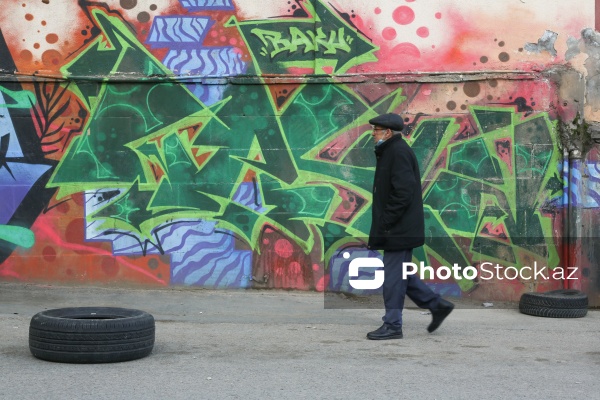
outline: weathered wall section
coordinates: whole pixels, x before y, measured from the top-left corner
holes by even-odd
[[[368,234],[374,157],[368,120],[382,112],[397,112],[406,119],[405,137],[420,158],[428,237],[426,245],[415,253],[416,259],[436,268],[456,263],[463,266],[499,265],[492,279],[432,279],[427,282],[443,294],[494,300],[517,300],[523,291],[573,287],[588,291],[594,303],[599,289],[596,246],[598,207],[598,158],[593,139],[600,98],[596,92],[598,40],[593,29],[593,1],[578,0],[566,7],[560,2],[529,2],[499,1],[481,8],[476,2],[386,1],[365,5],[360,2],[285,1],[253,2],[186,0],[156,1],[58,2],[14,1],[0,9],[0,105],[0,279],[7,281],[156,286],[183,285],[213,288],[273,288],[353,291],[348,284],[348,260],[369,255],[363,242]],[[542,275],[525,272],[524,266],[548,267]],[[578,267],[575,281],[567,281],[568,267]]]

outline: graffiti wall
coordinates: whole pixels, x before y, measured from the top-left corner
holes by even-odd
[[[360,1],[272,0],[265,2],[221,0],[3,1],[0,12],[0,279],[4,281],[107,285],[192,286],[211,288],[268,288],[348,291],[348,256],[365,256],[370,223],[371,194],[375,160],[368,120],[381,113],[398,112],[407,122],[403,135],[417,154],[421,171],[427,235],[426,244],[413,255],[434,268],[455,263],[478,267],[485,261],[517,270],[537,262],[548,267],[549,279],[521,275],[518,279],[431,279],[427,282],[445,295],[514,301],[524,291],[563,288],[566,280],[553,272],[566,266],[565,217],[571,206],[584,203],[592,214],[599,208],[595,182],[583,197],[569,194],[578,191],[557,130],[564,122],[595,115],[593,93],[586,89],[586,76],[593,68],[594,2],[498,1],[483,7],[475,1]],[[594,284],[592,251],[578,285],[585,289]],[[598,168],[593,153],[581,162],[596,183]],[[561,78],[559,68],[575,71],[581,82]]]

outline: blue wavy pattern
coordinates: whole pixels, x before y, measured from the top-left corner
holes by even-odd
[[[191,93],[202,102],[206,105],[209,106],[216,103],[222,99],[225,91],[226,87],[225,85],[214,85],[198,83],[191,83],[185,85]]]
[[[239,186],[232,200],[246,207],[254,210],[258,212],[264,212],[265,210],[262,206],[260,196],[257,196],[256,192],[256,188],[253,182],[242,182]]]
[[[600,207],[600,171],[597,164],[594,162],[586,162],[583,167],[579,161],[574,161],[572,167],[571,171],[570,192],[572,205],[584,208],[596,208]],[[581,169],[584,169],[585,177],[582,174]],[[565,182],[567,178],[564,173],[563,178]]]
[[[182,240],[184,250],[171,253],[171,284],[195,285],[204,287],[223,288],[241,288],[248,287],[250,283],[252,252],[245,250],[235,250],[235,240],[232,236],[225,234],[215,234],[203,237],[197,242],[195,235],[189,235]]]
[[[566,157],[563,161],[562,166],[560,173],[562,177],[563,183],[563,191],[562,206],[567,207],[569,200],[569,196],[568,191],[569,193],[568,182],[568,160]]]
[[[187,9],[191,11],[206,10],[208,9],[213,10],[233,10],[234,6],[230,0],[180,0],[181,5]]]
[[[244,288],[249,287],[251,282],[252,252],[247,250],[236,250],[235,245],[235,239],[231,235],[214,231],[216,223],[205,221],[183,221],[174,223],[159,230],[157,236],[165,255],[170,255],[171,273],[171,284],[192,285],[215,288]],[[113,255],[142,255],[143,251],[139,241],[129,235],[119,234],[103,235],[104,240],[112,236]],[[145,255],[160,254],[158,248],[149,244]]]
[[[194,17],[177,16],[173,17],[155,17],[147,42],[154,47],[173,47],[177,45],[188,45],[193,44],[197,46],[202,44],[207,33],[215,22],[210,17]]]
[[[214,232],[215,222],[199,221],[197,222],[181,223],[170,225],[172,229],[164,228],[158,232],[158,237],[165,253],[173,253],[185,251],[188,246],[188,242],[195,242],[204,241],[206,237],[211,237]]]
[[[594,162],[587,164],[588,182],[588,198],[586,203],[586,207],[592,208],[596,208],[600,206],[600,170],[598,164]]]
[[[218,77],[231,76],[245,73],[247,65],[242,61],[241,56],[233,47],[209,47],[211,48],[193,49],[188,50],[184,49],[170,50],[163,61],[164,65],[176,74],[190,74],[205,77]]]
[[[581,174],[575,165],[574,165],[571,171],[570,189],[571,203],[577,206],[582,205],[581,200],[581,194],[583,189],[580,184],[581,180]]]
[[[208,17],[170,16],[155,18],[146,43],[155,48],[164,47],[170,49],[162,63],[176,75],[193,75],[200,78],[205,77],[214,77],[219,78],[244,74],[248,65],[242,61],[241,56],[233,47],[201,47],[206,35],[214,24],[214,20]],[[223,84],[212,84],[197,80],[185,84],[191,93],[209,107],[222,99],[225,88]],[[182,5],[191,10],[214,9],[234,9],[231,1],[181,1]]]

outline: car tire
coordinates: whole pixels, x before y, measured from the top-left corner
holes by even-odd
[[[584,317],[587,313],[587,309],[566,309],[550,308],[534,306],[522,305],[520,304],[519,308],[520,312],[524,314],[543,317],[560,318],[579,318]]]
[[[580,291],[571,289],[560,289],[542,293],[524,293],[521,297],[519,304],[519,309],[521,313],[537,316],[557,318],[578,318],[583,317],[587,314],[588,308],[588,296],[584,293]]]
[[[128,361],[145,357],[151,353],[155,342],[155,322],[153,316],[144,311],[132,309],[111,307],[75,307],[46,310],[38,313],[32,317],[29,329],[29,345],[31,353],[37,358],[49,361],[69,363],[104,363]]]

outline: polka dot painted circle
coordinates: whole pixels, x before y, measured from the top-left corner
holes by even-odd
[[[410,7],[406,6],[400,6],[395,9],[392,14],[393,20],[397,23],[401,25],[407,25],[413,22],[415,18],[414,11]]]
[[[424,38],[428,37],[429,35],[429,29],[426,27],[419,27],[416,32],[419,37]]]
[[[283,258],[288,258],[292,256],[293,252],[293,247],[289,241],[285,239],[278,239],[276,242],[274,247],[275,249],[276,254]]]
[[[390,27],[387,27],[383,29],[382,33],[382,37],[386,40],[392,40],[396,38],[397,34],[395,29]]]

